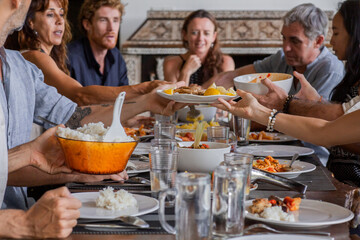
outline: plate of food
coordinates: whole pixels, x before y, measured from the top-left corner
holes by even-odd
[[[262,132],[250,132],[249,136],[249,140],[250,142],[269,143],[276,143],[285,142],[296,141],[297,139],[293,137],[286,135],[282,133],[273,133],[261,131]]]
[[[123,189],[115,192],[113,188],[108,187],[98,192],[89,192],[73,193],[72,196],[78,199],[83,203],[80,209],[80,218],[91,219],[112,219],[121,216],[129,215],[134,216],[138,216],[146,214],[154,211],[159,208],[159,203],[156,199],[146,196],[142,195],[132,194]]]
[[[216,102],[218,98],[222,98],[226,100],[229,100],[236,97],[236,92],[230,87],[227,91],[224,87],[213,85],[206,89],[202,89],[201,86],[195,85],[188,87],[182,87],[174,89],[157,90],[157,94],[167,99],[183,103],[211,103]]]
[[[268,198],[263,198],[251,200],[245,202],[245,216],[249,219],[266,223],[270,225],[274,225],[283,227],[300,228],[319,228],[326,227],[330,225],[338,224],[346,222],[352,219],[354,215],[350,210],[338,205],[332,203],[316,200],[303,199],[286,197],[282,199],[272,196]]]
[[[283,167],[289,166],[291,160],[279,160],[275,159],[270,156],[268,156],[264,159],[258,159],[253,161],[253,167],[258,169],[272,173],[289,179],[298,177],[300,174],[310,172],[315,170],[316,166],[310,163],[305,162],[301,161],[295,161],[292,166],[290,171],[285,171],[287,170]]]
[[[300,156],[304,156],[314,154],[314,150],[310,148],[302,147],[298,146],[280,145],[260,145],[258,146],[245,146],[239,147],[235,150],[239,153],[245,153],[250,154],[256,156],[261,156],[266,157],[270,155],[270,156],[275,157],[292,157],[297,152]]]

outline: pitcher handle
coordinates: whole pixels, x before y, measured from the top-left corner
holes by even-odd
[[[167,223],[166,219],[165,218],[165,200],[167,196],[167,195],[171,195],[176,196],[177,194],[177,190],[173,188],[171,189],[167,189],[163,191],[160,192],[159,197],[159,217],[161,225],[168,233],[176,235],[176,229]]]

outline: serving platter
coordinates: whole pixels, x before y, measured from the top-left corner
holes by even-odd
[[[216,102],[218,98],[222,98],[226,100],[229,100],[234,98],[238,96],[220,95],[214,95],[206,96],[190,94],[183,94],[175,93],[171,95],[169,94],[164,93],[163,90],[157,90],[157,94],[167,99],[172,100],[176,102],[185,103],[212,103]]]
[[[134,208],[128,208],[121,210],[110,210],[102,208],[97,207],[95,202],[97,197],[99,196],[99,192],[83,192],[77,193],[70,194],[74,197],[78,199],[83,203],[80,209],[80,218],[91,219],[112,219],[117,217],[126,215],[137,216],[143,215],[154,211],[159,208],[159,203],[157,199],[150,197],[136,194],[132,194],[137,201],[138,205],[138,209]]]
[[[252,200],[245,201],[245,217],[252,220],[263,222],[270,225],[274,225],[283,227],[300,228],[319,228],[326,227],[330,225],[338,224],[346,222],[352,219],[354,215],[350,210],[338,205],[332,203],[316,200],[302,199],[299,210],[290,212],[295,215],[295,222],[291,222],[283,221],[273,220],[262,218],[251,213],[249,208],[252,204]]]

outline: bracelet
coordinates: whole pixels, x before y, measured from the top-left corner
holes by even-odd
[[[288,95],[283,106],[283,108],[282,112],[287,113],[288,113],[289,108],[291,100],[292,101],[294,97],[294,95]]]
[[[271,132],[274,131],[274,126],[276,119],[276,115],[282,111],[279,111],[275,109],[274,108],[270,114],[267,127],[267,131]]]
[[[318,102],[322,102],[323,96],[320,96],[320,100],[319,98]]]

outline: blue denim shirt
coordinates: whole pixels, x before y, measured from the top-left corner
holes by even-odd
[[[73,42],[68,45],[68,67],[70,71],[71,77],[77,80],[83,86],[97,85],[110,86],[118,86],[129,85],[128,81],[126,64],[120,52],[117,48],[109,49],[105,57],[105,63],[103,75],[100,71],[100,66],[94,57],[88,38],[83,38]]]
[[[30,140],[30,135],[33,121],[34,122],[47,128],[52,127],[42,122],[35,117],[39,116],[44,117],[51,121],[59,123],[66,123],[75,111],[77,105],[65,97],[59,94],[55,88],[47,85],[43,82],[44,78],[42,72],[33,64],[25,60],[18,51],[5,50],[0,47],[0,56],[3,63],[2,66],[4,81],[0,88],[0,103],[4,111],[7,135],[7,145],[8,149],[12,148],[27,142]],[[8,187],[6,191],[2,208],[10,208],[25,209],[27,205],[24,198],[25,191],[20,188]]]

